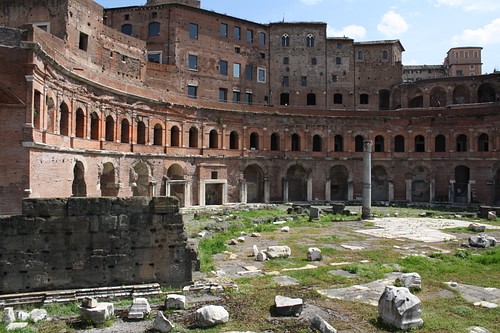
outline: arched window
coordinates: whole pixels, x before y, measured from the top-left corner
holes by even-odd
[[[80,138],[84,138],[85,136],[85,116],[83,110],[80,108],[78,108],[76,112],[75,126],[76,134],[75,132],[76,137]]]
[[[258,150],[259,148],[259,135],[257,133],[253,132],[250,136],[250,147],[248,147],[252,150]]]
[[[280,149],[280,139],[279,134],[275,133],[274,132],[271,136],[271,151],[276,151]]]
[[[458,136],[456,140],[456,151],[459,152],[465,152],[468,150],[467,143],[467,136],[463,134],[462,134]]]
[[[379,135],[375,137],[374,146],[374,151],[377,152],[384,152],[384,137]]]
[[[109,115],[109,116],[106,117],[105,126],[105,140],[113,143],[115,135],[114,132],[114,128],[115,126],[113,117]]]
[[[484,133],[480,135],[478,139],[478,151],[481,152],[488,152],[489,150],[489,138],[487,134]]]
[[[160,124],[156,124],[154,127],[153,140],[153,145],[159,145],[159,146],[163,145],[163,129],[161,125]]]
[[[153,22],[149,24],[148,29],[148,36],[152,37],[161,35],[160,34],[160,23],[156,22]]]
[[[131,24],[123,24],[121,28],[121,32],[127,35],[131,36],[133,31],[133,28]]]
[[[189,131],[189,147],[193,148],[197,148],[198,146],[198,129],[195,127],[191,127]]]
[[[129,143],[130,141],[130,127],[129,122],[127,119],[123,119],[121,123],[121,143]]]
[[[68,106],[64,103],[62,103],[60,107],[60,114],[59,129],[59,133],[62,135],[66,135],[66,137],[69,133],[69,111]]]
[[[355,152],[363,152],[364,150],[364,140],[363,136],[359,135],[358,134],[355,138]]]
[[[344,148],[343,147],[343,137],[340,135],[335,135],[334,140],[334,151],[337,152],[343,152]]]
[[[307,105],[316,105],[316,94],[312,93],[308,93],[307,96]]]
[[[137,125],[137,144],[145,144],[146,142],[146,127],[144,122],[143,121],[139,121]]]
[[[334,104],[342,104],[343,102],[343,95],[340,93],[335,93],[334,96]]]
[[[218,148],[218,134],[217,130],[214,129],[210,131],[209,136],[209,148]]]
[[[308,34],[306,38],[306,46],[309,47],[314,47],[315,38],[314,35],[310,34]]]
[[[237,132],[236,131],[232,131],[230,134],[230,149],[239,149],[239,136]]]
[[[425,140],[423,136],[421,135],[417,135],[415,138],[415,152],[425,152]]]
[[[91,122],[90,131],[91,137],[89,137],[93,140],[99,140],[99,117],[97,113],[95,112],[94,111],[91,115]]]
[[[445,152],[446,150],[446,139],[444,135],[437,135],[435,138],[435,152]]]
[[[299,135],[294,133],[291,138],[291,150],[294,151],[300,151],[300,137]]]
[[[175,147],[179,147],[180,145],[180,131],[178,127],[176,126],[172,126],[170,132],[170,146]]]
[[[282,46],[286,47],[290,46],[290,36],[287,34],[283,34],[281,38],[281,40]]]
[[[322,139],[320,135],[314,135],[313,138],[313,152],[321,152],[322,150]]]
[[[397,152],[404,152],[405,150],[405,140],[403,136],[401,135],[397,135],[394,139],[394,151]]]

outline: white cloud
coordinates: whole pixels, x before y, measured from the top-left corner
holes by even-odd
[[[463,31],[460,35],[456,35],[452,37],[452,42],[455,46],[459,45],[466,46],[464,45],[473,46],[485,46],[491,44],[500,43],[500,18],[498,18],[483,27],[476,29],[467,29]]]
[[[435,0],[435,4],[437,7],[442,6],[457,7],[462,8],[466,11],[491,11],[500,8],[500,2],[497,0]]]
[[[311,6],[315,5],[323,1],[324,0],[299,0],[306,5]]]
[[[405,20],[401,15],[397,13],[393,10],[391,10],[386,13],[383,16],[380,23],[377,26],[377,30],[381,33],[387,37],[394,37],[400,35],[408,30],[408,25]]]
[[[366,37],[366,29],[362,26],[354,25],[344,26],[341,30],[337,30],[333,28],[328,27],[327,30],[327,35],[330,37],[348,37],[356,40],[357,39],[361,39]]]

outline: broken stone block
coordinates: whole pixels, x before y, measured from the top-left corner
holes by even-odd
[[[153,323],[153,329],[161,333],[167,333],[171,331],[174,327],[174,325],[164,316],[163,312],[159,311],[157,311],[157,315]]]
[[[15,313],[13,307],[6,307],[4,310],[3,317],[3,321],[6,323],[11,323],[16,321]]]
[[[472,223],[468,226],[468,230],[475,232],[484,232],[485,230],[485,226],[477,223]]]
[[[19,310],[20,311],[15,311],[16,319],[19,321],[28,321],[30,319],[30,315],[29,313],[25,311]]]
[[[291,251],[290,247],[286,246],[269,246],[265,251],[268,258],[270,259],[283,258],[287,258],[291,256]]]
[[[316,220],[320,218],[320,209],[315,207],[310,207],[309,214],[309,220]]]
[[[256,257],[256,261],[262,262],[266,260],[267,260],[267,256],[265,251],[259,251],[259,252]]]
[[[37,322],[41,321],[47,318],[47,311],[44,309],[32,309],[34,310],[30,311],[29,316],[32,321],[36,323]]]
[[[27,327],[28,325],[28,323],[26,322],[18,322],[16,323],[12,322],[14,323],[9,323],[6,328],[7,331],[12,331],[22,329]]]
[[[312,247],[308,249],[307,258],[308,261],[321,261],[322,259],[321,250],[318,248]]]
[[[281,231],[284,232],[289,232],[290,231],[290,227],[289,226],[285,226],[281,228]]]
[[[291,298],[278,295],[275,298],[275,307],[276,315],[281,316],[299,316],[303,309],[303,300],[299,298]]]
[[[196,317],[198,326],[204,328],[208,327],[212,327],[222,323],[225,323],[229,321],[229,313],[225,308],[221,306],[209,305],[210,306],[205,306],[201,308],[196,311]]]
[[[386,287],[378,302],[378,312],[383,322],[394,326],[400,329],[405,330],[422,326],[424,321],[421,318],[420,302],[419,298],[412,294],[411,294],[408,288],[403,287],[387,286]]]
[[[96,304],[98,305],[94,308],[87,308],[79,306],[80,315],[83,319],[88,320],[95,324],[99,324],[104,322],[109,319],[114,315],[114,307],[112,303],[104,302]]]
[[[229,245],[237,245],[239,243],[237,239],[232,239],[228,241]]]
[[[253,232],[251,235],[251,237],[261,237],[261,234],[257,232]]]
[[[497,216],[496,211],[489,211],[487,217],[488,220],[496,220]]]
[[[257,257],[257,256],[259,252],[257,245],[253,245],[253,253],[252,251],[253,256],[252,254],[253,257]]]
[[[82,301],[82,307],[89,308],[95,308],[97,306],[98,302],[96,298],[90,297],[85,297]]]
[[[131,319],[143,319],[151,312],[151,308],[149,303],[147,299],[145,298],[134,298],[133,301],[132,305],[129,310],[127,318]]]
[[[496,239],[492,237],[484,235],[478,235],[474,236],[471,236],[468,238],[468,242],[470,246],[474,247],[483,248],[487,248],[491,246],[495,246],[496,244]]]
[[[482,327],[474,326],[472,327],[467,327],[468,333],[491,333],[486,329]]]
[[[237,241],[241,243],[245,242],[245,240],[246,240],[244,236],[240,236],[242,237],[239,237],[238,236]]]
[[[311,320],[311,328],[316,330],[320,332],[321,333],[337,333],[337,330],[334,328],[320,316],[316,314]]]
[[[396,279],[396,283],[411,290],[421,290],[422,288],[420,275],[417,273],[404,273],[406,274],[402,274]]]

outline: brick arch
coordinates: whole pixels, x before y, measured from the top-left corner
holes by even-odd
[[[351,177],[348,168],[344,165],[340,164],[332,167],[329,172],[330,186],[331,200],[344,201],[348,200],[348,192],[350,177]]]
[[[419,108],[423,107],[423,98],[424,98],[422,89],[418,88],[412,88],[408,94],[408,106],[411,108]]]
[[[130,174],[129,178],[130,185],[132,189],[133,196],[151,196],[151,190],[150,181],[152,178],[151,172],[152,168],[147,162],[141,161],[136,161],[130,168]]]
[[[293,201],[307,201],[307,183],[308,173],[304,166],[300,164],[293,164],[287,169],[286,174],[286,179],[288,183],[288,200]]]
[[[438,107],[445,106],[446,104],[447,98],[447,94],[445,88],[440,86],[435,86],[437,87],[432,88],[429,98],[429,105],[432,107]]]
[[[470,91],[469,89],[466,85],[462,84],[454,87],[453,92],[453,104],[465,104],[470,103]]]
[[[247,188],[247,203],[257,203],[265,201],[264,196],[264,172],[262,167],[256,163],[255,164],[251,164],[246,167],[243,172],[243,176],[246,182]]]
[[[119,187],[118,184],[119,177],[118,170],[112,162],[108,161],[102,164],[100,175],[99,177],[100,183],[101,196],[118,196]]]
[[[430,170],[426,166],[418,165],[412,169],[411,174],[411,183],[412,181],[411,190],[411,202],[430,202],[430,187],[429,185],[431,174]]]

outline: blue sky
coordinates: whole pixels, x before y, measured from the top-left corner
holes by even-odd
[[[500,0],[495,0],[201,0],[201,8],[263,24],[285,20],[287,22],[324,22],[328,24],[328,37],[348,36],[356,41],[367,41],[391,39],[399,39],[406,50],[403,54],[403,65],[430,65],[441,64],[449,48],[457,46],[482,46],[483,73],[491,73],[495,69],[500,70]],[[105,7],[118,7],[144,5],[147,0],[96,0]]]

